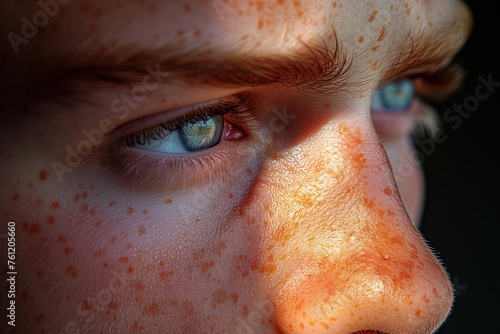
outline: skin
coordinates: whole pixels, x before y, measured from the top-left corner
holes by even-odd
[[[2,93],[1,204],[3,222],[16,221],[16,306],[16,327],[7,327],[10,332],[69,333],[350,333],[367,330],[391,333],[433,333],[450,312],[453,294],[447,275],[416,229],[422,208],[423,180],[420,167],[413,163],[411,172],[397,175],[414,151],[410,140],[416,111],[400,116],[370,114],[370,95],[381,86],[410,74],[432,72],[448,61],[463,45],[472,22],[468,10],[459,2],[450,0],[393,2],[311,1],[228,2],[218,13],[211,1],[119,1],[113,4],[97,0],[71,1],[36,35],[15,54],[6,38],[1,42]],[[148,47],[174,41],[190,34],[197,36],[189,41],[192,47],[211,46],[215,54],[235,49],[250,55],[289,54],[320,41],[333,50],[338,42],[351,60],[345,80],[317,92],[278,83],[265,86],[223,85],[193,83],[180,79],[161,86],[123,120],[109,114],[110,102],[134,87],[123,83],[88,86],[94,104],[79,102],[67,106],[24,95],[33,78],[57,65],[55,59],[102,52],[118,44]],[[199,154],[219,153],[215,163],[175,169],[152,184],[130,176],[120,177],[116,167],[110,167],[108,140],[59,181],[51,163],[65,160],[65,145],[75,147],[82,139],[81,130],[97,128],[103,117],[111,117],[116,126],[133,125],[143,117],[239,93],[247,92],[259,103],[252,129],[231,131],[234,138]],[[33,15],[39,8],[35,1],[27,3],[11,2],[1,5],[1,33],[20,32],[20,17]],[[401,65],[401,50],[409,50],[426,40],[432,49],[408,69]],[[289,110],[289,118],[278,128],[273,108]],[[183,180],[183,185],[161,186],[173,180]],[[162,167],[153,163],[147,167],[156,171]],[[243,48],[240,41],[251,39]]]

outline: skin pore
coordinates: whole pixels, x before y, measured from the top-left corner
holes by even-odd
[[[376,90],[399,79],[429,76],[445,67],[465,41],[471,25],[471,15],[462,3],[454,0],[364,1],[118,1],[74,0],[62,5],[35,35],[17,43],[5,37],[0,50],[2,96],[1,203],[3,221],[16,221],[17,267],[17,324],[9,332],[82,333],[353,333],[370,330],[388,333],[432,333],[446,319],[454,296],[445,272],[416,229],[422,208],[423,178],[419,165],[402,166],[414,156],[411,134],[422,107],[417,99],[403,115],[370,111],[370,98]],[[218,145],[188,154],[156,152],[129,144],[134,135],[161,123],[178,121],[195,109],[224,111],[223,139]],[[31,19],[41,8],[36,1],[2,3],[0,32],[22,35],[23,17]],[[81,157],[67,158],[71,150]],[[94,138],[92,149],[84,145]]]

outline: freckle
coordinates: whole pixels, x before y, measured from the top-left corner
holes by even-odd
[[[263,1],[257,1],[256,6],[257,11],[262,11],[264,7],[264,5]]]
[[[72,278],[76,278],[77,277],[77,273],[74,267],[73,266],[69,266],[66,271]]]
[[[96,223],[95,221],[95,226],[98,227],[100,227],[102,223],[101,221],[97,221]]]
[[[146,228],[144,226],[140,226],[138,230],[138,234],[140,235],[144,235],[146,232]]]
[[[94,258],[98,258],[104,255],[105,251],[104,249],[100,249],[94,253]]]
[[[134,213],[134,209],[132,207],[128,207],[126,211],[128,215],[130,215]]]
[[[80,307],[82,311],[88,311],[92,310],[93,306],[93,304],[88,300],[86,299],[81,302]]]
[[[117,237],[115,236],[111,237],[109,240],[109,244],[112,245],[117,241]]]
[[[129,259],[128,261],[128,257],[121,257],[120,259],[119,257],[119,262],[122,263],[128,263]]]
[[[161,279],[165,281],[171,277],[172,275],[173,277],[173,271],[162,271],[158,274],[160,278]]]
[[[391,189],[387,187],[388,188],[385,188],[383,192],[387,195],[390,196],[392,195],[392,191]]]
[[[58,235],[57,240],[56,238],[57,242],[61,243],[65,243],[67,239],[64,235]]]
[[[152,316],[156,316],[160,314],[160,308],[158,304],[156,303],[152,303],[143,309],[143,315]]]
[[[372,52],[375,52],[379,50],[380,46],[379,44],[375,45],[371,47]]]
[[[164,261],[159,261],[158,264],[161,268],[162,267],[165,265]]]
[[[78,183],[78,186],[81,190],[83,187],[83,183],[79,182],[81,183]]]
[[[430,301],[430,299],[425,295],[421,298],[423,299],[425,303],[429,303]]]
[[[56,201],[54,201],[53,203],[52,201],[51,208],[54,209],[58,209],[60,208],[60,204]]]
[[[126,248],[129,249],[133,248],[132,247],[132,242],[131,244],[130,242],[126,244]]]
[[[79,194],[78,194],[74,196],[74,200],[76,204],[81,198],[81,195]]]
[[[33,183],[31,182],[28,183],[28,187],[29,189],[33,188]]]
[[[71,254],[73,252],[74,248],[72,247],[65,247],[64,250],[64,254],[67,255]]]
[[[332,4],[332,7],[335,8],[337,7],[337,3],[335,0]]]
[[[407,17],[408,16],[411,14],[411,9],[406,9],[405,13]]]
[[[383,27],[377,40],[378,42],[382,42],[385,38],[387,33],[386,27]]]
[[[433,293],[435,297],[439,297],[439,295],[438,290],[434,287],[432,290]]]
[[[261,19],[259,19],[257,29],[260,30],[263,28],[263,20]]]
[[[177,32],[177,36],[180,37],[184,34],[183,30],[178,30]]]
[[[41,314],[34,319],[35,323],[39,324],[45,319],[45,315],[43,314]]]
[[[94,14],[95,17],[98,18],[102,17],[103,11],[102,13],[102,8],[101,10],[100,8],[96,10]]]
[[[12,196],[12,200],[13,202],[17,202],[18,201],[20,196],[19,195],[18,193],[14,193]]]
[[[107,306],[108,309],[115,310],[118,308],[118,304],[114,301],[110,301]]]
[[[331,106],[330,102],[328,100],[326,103],[325,101],[324,107],[325,105],[325,109],[329,110]]]
[[[189,4],[185,4],[187,5],[184,5],[184,11],[186,12],[190,12],[191,10],[191,6]]]
[[[48,224],[54,224],[55,220],[56,219],[52,216],[48,216],[46,222]]]
[[[420,19],[420,15],[417,15],[416,18],[417,21],[421,20]]]
[[[236,293],[232,293],[230,296],[230,298],[233,303],[237,303],[239,299],[239,295]]]
[[[418,309],[415,311],[415,316],[420,317],[421,315],[421,311],[422,310]]]
[[[221,289],[217,289],[212,295],[212,307],[214,308],[218,305],[220,305],[226,303],[228,299],[227,293],[223,290]]]
[[[150,4],[149,9],[151,12],[155,12],[157,9],[156,5],[154,4]]]
[[[42,270],[38,270],[37,272],[37,276],[40,277],[44,276],[43,275],[43,271]]]
[[[165,200],[165,204],[169,204],[173,202],[174,201],[170,198],[169,198]]]
[[[300,329],[304,329],[304,323],[301,322],[299,325]]]
[[[161,100],[161,103],[165,103],[166,101],[165,97],[164,99],[163,97]]]
[[[276,154],[272,156],[272,159],[276,161],[280,160],[280,156],[277,154]]]
[[[31,235],[36,235],[40,233],[41,232],[41,228],[39,224],[35,223],[34,223],[29,226],[28,233]]]
[[[232,199],[234,196],[231,192],[228,196],[229,199]]]
[[[368,20],[369,23],[373,22],[375,20],[378,13],[378,12],[379,11],[376,10],[372,11],[372,12]]]
[[[246,174],[251,175],[252,173],[252,172],[251,168],[246,168],[245,172],[246,170]]]
[[[104,269],[108,269],[109,268],[109,264],[107,262],[103,262],[102,265],[102,266]]]
[[[88,193],[89,192],[86,191],[82,192],[82,197],[83,199],[87,199],[88,197]]]
[[[380,65],[380,61],[376,60],[378,61],[375,61],[371,62],[371,66],[372,70],[376,71],[377,70],[379,69]]]
[[[116,205],[116,201],[111,201],[110,203],[109,201],[108,207],[114,207]]]

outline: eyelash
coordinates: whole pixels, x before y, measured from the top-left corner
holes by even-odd
[[[249,154],[244,145],[237,144],[229,140],[223,140],[217,145],[217,149],[212,148],[191,154],[167,154],[151,152],[147,152],[130,147],[144,140],[151,140],[160,135],[165,131],[175,131],[184,124],[195,122],[208,117],[218,115],[224,115],[224,121],[232,124],[244,133],[244,137],[237,139],[240,141],[252,136],[253,130],[257,128],[255,125],[260,113],[257,107],[256,99],[245,93],[239,93],[213,102],[188,107],[161,114],[157,117],[149,117],[134,123],[133,127],[127,125],[120,132],[130,133],[120,137],[106,153],[104,158],[109,172],[120,180],[128,182],[135,188],[138,183],[150,189],[166,191],[176,186],[187,183],[189,178],[206,177],[209,172],[209,178],[224,177],[232,174],[224,168],[236,168],[233,163],[230,167],[227,161],[242,161],[248,159]],[[174,177],[178,174],[182,177]]]

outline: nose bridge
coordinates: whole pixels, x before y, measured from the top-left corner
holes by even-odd
[[[451,300],[451,290],[445,274],[412,225],[401,201],[384,151],[371,127],[361,122],[346,121],[330,125],[299,147],[294,148],[293,154],[285,154],[268,166],[264,176],[274,181],[264,183],[273,189],[265,189],[270,196],[266,205],[261,257],[263,267],[276,269],[268,278],[273,288],[271,294],[275,308],[274,321],[283,332],[349,333],[361,330],[377,330],[387,332],[415,332],[414,325],[425,331],[436,328],[448,312]]]

